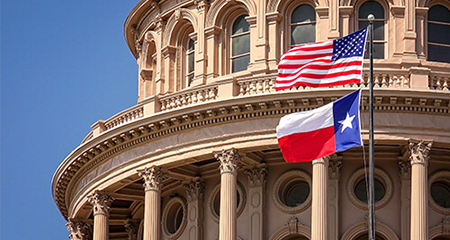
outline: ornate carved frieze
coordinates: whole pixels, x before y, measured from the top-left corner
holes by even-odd
[[[427,165],[428,163],[429,152],[431,148],[432,144],[432,142],[428,142],[415,140],[410,140],[409,143],[409,148],[410,154],[409,158],[411,162],[411,165],[416,164],[420,164]]]
[[[199,177],[196,177],[191,180],[183,185],[187,193],[188,201],[201,200],[202,200],[204,196],[205,184],[205,180]]]
[[[266,182],[267,175],[268,169],[267,165],[264,163],[259,166],[256,166],[250,169],[245,169],[244,171],[248,177],[250,187],[261,186],[265,186]]]
[[[144,178],[144,182],[143,186],[146,192],[147,191],[160,191],[161,189],[162,181],[168,177],[162,172],[160,167],[152,167],[150,168],[146,168],[143,170],[138,170],[138,173],[140,177]]]
[[[127,220],[124,226],[126,231],[128,234],[128,240],[135,240],[137,239],[137,235],[138,233],[140,220],[136,219],[127,219]]]
[[[221,173],[221,174],[229,172],[235,174],[237,173],[237,164],[239,160],[238,150],[233,148],[228,150],[222,150],[221,152],[217,152],[215,153],[215,157],[219,162],[220,160],[220,166],[219,166]]]
[[[78,222],[74,221],[70,218],[68,222],[66,225],[69,232],[70,233],[69,238],[72,240],[89,240],[92,238],[91,233],[91,227],[89,223],[83,222]]]
[[[340,176],[340,174],[342,166],[342,157],[339,157],[335,158],[330,158],[329,161],[329,178],[332,179],[338,179]]]
[[[410,159],[406,159],[402,157],[399,157],[398,159],[398,163],[400,175],[401,179],[410,179],[411,175],[411,166]]]
[[[113,202],[115,199],[111,196],[106,193],[107,192],[101,192],[97,191],[92,194],[92,195],[88,197],[88,201],[92,204],[93,208],[94,216],[97,215],[107,215],[108,217],[109,213],[110,207]]]

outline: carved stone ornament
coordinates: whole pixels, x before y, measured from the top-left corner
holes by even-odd
[[[124,226],[126,231],[128,234],[128,238],[129,240],[133,240],[137,239],[137,235],[139,227],[139,224],[140,220],[136,219],[127,219],[127,220]]]
[[[205,11],[206,7],[210,6],[209,5],[209,2],[206,0],[195,0],[194,2],[197,7],[197,9],[200,13],[201,12]]]
[[[411,162],[411,165],[416,164],[422,164],[426,165],[428,162],[429,152],[431,148],[432,144],[432,142],[427,142],[421,141],[411,140],[409,142],[409,146],[410,156],[409,158]]]
[[[74,222],[73,220],[69,219],[68,223],[66,225],[69,232],[70,233],[69,238],[69,239],[74,240],[90,240],[91,238],[90,234],[91,232],[91,228],[89,223],[83,222]]]
[[[146,192],[147,191],[160,191],[161,187],[161,183],[165,178],[166,180],[166,175],[162,172],[160,167],[152,167],[150,168],[146,168],[143,170],[138,170],[138,173],[140,177],[144,178],[144,182],[143,186]]]
[[[249,183],[250,187],[261,186],[265,186],[268,168],[265,163],[260,166],[256,166],[253,168],[249,169],[245,169],[244,171],[247,175],[249,180]]]
[[[93,208],[94,216],[97,215],[109,215],[109,213],[110,207],[113,201],[115,200],[114,197],[107,195],[107,193],[106,192],[102,192],[96,191],[92,195],[88,197],[88,201],[92,204]]]
[[[215,154],[215,158],[220,161],[220,167],[221,174],[226,173],[231,173],[236,174],[237,172],[237,163],[239,159],[239,155],[237,154],[238,150],[233,148],[229,150],[223,150],[220,152],[216,152]]]
[[[329,161],[329,178],[332,179],[337,179],[340,177],[340,173],[342,166],[342,158],[340,157],[336,158],[330,158]]]
[[[401,179],[410,179],[411,175],[411,164],[409,159],[399,158],[398,159],[398,163],[400,174]]]
[[[191,180],[183,185],[187,193],[187,195],[188,201],[201,200],[202,200],[204,196],[205,184],[205,180],[199,177],[196,177]]]

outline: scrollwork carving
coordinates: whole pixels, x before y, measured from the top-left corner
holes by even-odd
[[[88,201],[92,204],[93,208],[94,216],[97,215],[109,215],[109,211],[111,205],[115,199],[111,196],[106,193],[108,192],[101,192],[97,191],[92,194],[92,195],[88,197]]]
[[[248,177],[250,187],[259,186],[265,186],[268,169],[267,165],[265,164],[260,165],[262,166],[256,166],[250,169],[245,169],[244,171]]]
[[[129,240],[133,240],[137,239],[138,230],[139,228],[139,224],[140,220],[136,219],[127,219],[127,220],[124,226],[126,231],[128,234],[128,238]]]
[[[205,183],[204,179],[197,177],[196,177],[191,180],[183,185],[187,193],[188,199],[188,201],[200,200],[204,198]]]
[[[217,152],[215,153],[215,157],[219,162],[220,160],[220,167],[221,174],[229,172],[235,174],[237,173],[237,163],[239,159],[238,150],[234,148],[233,148],[229,150],[222,150],[221,152]]]
[[[68,223],[66,224],[68,232],[70,233],[69,238],[72,240],[90,240],[91,238],[91,227],[89,223],[83,222],[76,222],[71,219],[69,219]]]
[[[147,191],[160,191],[161,187],[161,182],[168,177],[162,172],[160,167],[152,167],[150,168],[146,168],[143,170],[138,170],[138,173],[140,177],[144,178],[144,182],[143,186],[146,192]]]
[[[431,148],[432,144],[432,142],[419,141],[415,140],[410,140],[409,142],[409,146],[410,156],[409,158],[411,162],[411,165],[416,164],[420,164],[427,165],[428,162],[429,152]]]
[[[409,159],[399,158],[398,161],[398,163],[400,174],[401,179],[410,179],[411,175],[411,164]]]
[[[330,158],[329,161],[329,178],[332,179],[337,179],[340,177],[340,173],[342,166],[342,158],[340,157],[336,158]]]

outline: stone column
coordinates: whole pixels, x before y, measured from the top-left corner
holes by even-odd
[[[188,182],[183,185],[187,193],[188,207],[188,213],[187,211],[188,220],[186,229],[190,230],[189,231],[189,240],[203,240],[203,215],[204,211],[203,208],[204,194],[205,184],[204,180],[198,177],[195,177]]]
[[[428,200],[428,193],[427,189],[428,185],[427,180],[428,176],[427,171],[429,152],[432,145],[432,142],[425,143],[424,141],[410,140],[409,144],[411,167],[411,236],[410,240],[419,240],[428,239]]]
[[[249,240],[255,240],[266,239],[264,234],[265,230],[264,228],[265,224],[265,195],[266,185],[267,167],[264,163],[260,165],[245,170],[246,175],[247,174],[249,182],[248,195],[250,199],[249,210],[249,215],[250,219],[249,226]]]
[[[328,225],[328,238],[331,240],[338,240],[339,238],[339,183],[340,173],[342,165],[342,157],[336,157],[338,158],[329,159],[329,171],[328,194]]]
[[[312,191],[312,200],[311,235],[311,239],[318,240],[327,240],[327,227],[328,215],[327,217],[328,209],[327,193],[328,189],[328,170],[329,158],[325,157],[312,161],[313,168]]]
[[[215,153],[215,158],[220,161],[221,183],[221,193],[220,209],[219,232],[219,240],[237,240],[236,225],[236,220],[237,196],[236,192],[237,178],[237,164],[239,157],[235,148],[228,150],[224,150],[220,152]]]
[[[403,157],[398,157],[398,164],[399,168],[401,183],[401,232],[400,239],[410,239],[409,234],[410,236],[411,206],[411,166],[409,158]]]
[[[125,226],[126,231],[128,234],[128,240],[137,240],[138,231],[139,227],[139,222],[141,222],[137,219],[127,219],[127,220],[124,226]]]
[[[110,196],[105,192],[101,192],[97,191],[87,199],[92,204],[93,208],[94,221],[93,236],[93,240],[109,240],[109,213],[110,207],[115,198]]]
[[[160,168],[158,167],[152,167],[150,168],[146,168],[143,170],[138,170],[139,176],[144,178],[145,199],[144,208],[144,227],[143,240],[160,240],[160,235],[161,223],[160,216],[161,208],[160,204],[161,200],[161,182],[165,177]]]
[[[91,239],[91,227],[89,223],[83,222],[77,222],[71,219],[70,218],[68,222],[66,225],[68,230],[70,234],[68,239],[75,240],[86,240]]]

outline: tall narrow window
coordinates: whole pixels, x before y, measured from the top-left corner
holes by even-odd
[[[311,5],[303,4],[294,9],[293,13],[292,11],[290,26],[291,36],[290,46],[293,47],[296,45],[315,42],[316,30],[316,16],[314,8]]]
[[[373,23],[374,31],[374,53],[373,57],[379,59],[385,58],[385,48],[386,44],[385,27],[386,20],[384,10],[382,6],[378,2],[374,1],[368,1],[363,3],[359,9],[358,16],[358,28],[360,29],[365,27],[369,25],[369,21],[367,18],[369,14],[372,14],[376,17]]]
[[[430,8],[428,12],[428,60],[433,61],[450,62],[450,11],[445,7],[441,5],[435,5]]]
[[[195,48],[194,41],[191,39],[189,39],[186,54],[186,78],[187,86],[191,86],[190,85],[194,77],[195,71]]]
[[[248,15],[242,15],[237,18],[233,24],[232,28],[231,43],[231,50],[232,48],[231,57],[231,72],[237,72],[241,71],[246,70],[248,65],[250,61],[250,36],[249,25],[245,18]]]

